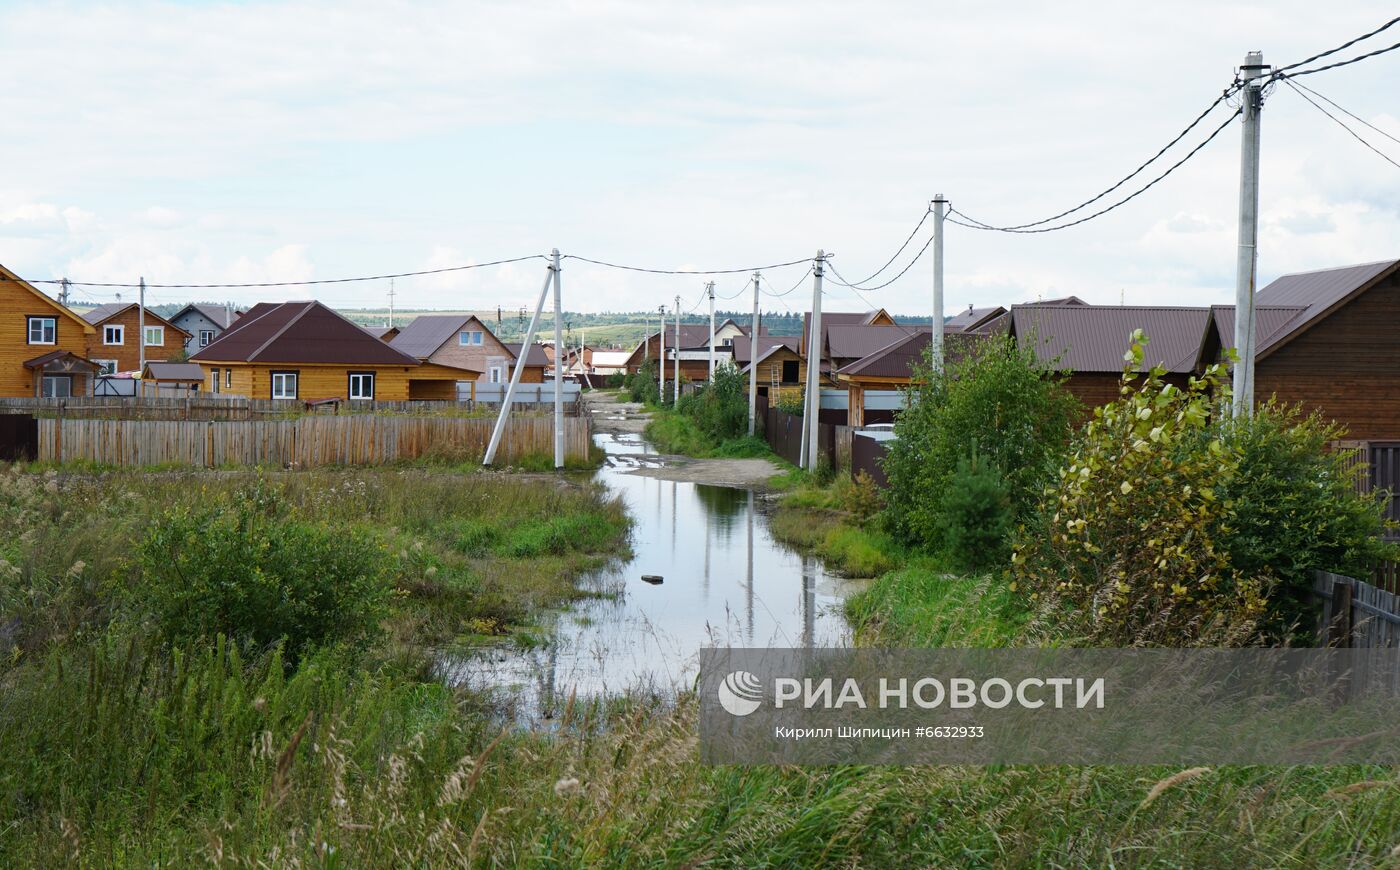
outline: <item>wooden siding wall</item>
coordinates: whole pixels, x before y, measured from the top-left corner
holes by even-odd
[[[1347,425],[1349,438],[1368,440],[1400,440],[1400,278],[1392,277],[1353,300],[1257,364],[1255,395],[1260,402],[1274,395],[1285,404],[1302,403],[1306,411],[1318,410],[1327,417]]]
[[[68,351],[80,357],[86,357],[86,341],[84,329],[77,321],[61,313],[55,301],[46,304],[15,281],[0,279],[0,328],[0,397],[27,397],[35,395],[34,373],[22,365],[26,361],[54,351]],[[51,345],[28,344],[27,319],[29,315],[54,317],[56,322],[56,343]],[[75,391],[80,383],[75,377]],[[82,383],[86,385],[88,379],[82,378]]]
[[[433,456],[464,460],[479,459],[484,454],[494,421],[477,418],[353,416],[311,416],[292,420],[216,422],[43,419],[39,421],[39,461],[83,461],[122,466],[176,465],[209,467],[247,465],[308,467],[322,465],[382,464]],[[527,455],[553,454],[553,420],[549,417],[512,417],[502,439],[498,456],[502,463]],[[590,444],[590,419],[577,417],[564,419],[565,458],[569,461],[587,461]]]
[[[91,360],[118,360],[117,372],[136,371],[140,365],[140,333],[137,308],[133,307],[121,314],[95,326],[95,332],[89,336],[86,350],[82,355]],[[145,319],[146,326],[160,326],[164,328],[163,344],[148,346],[146,350],[146,361],[165,361],[177,353],[184,350],[188,336],[173,325],[159,320],[148,310]],[[123,327],[123,342],[119,345],[107,345],[103,343],[104,328],[109,325],[119,325]]]
[[[210,373],[217,368],[222,373],[231,368],[235,372],[232,387],[221,387],[221,393],[253,399],[271,399],[271,372],[298,371],[298,399],[302,401],[331,398],[348,399],[349,372],[375,372],[375,399],[379,401],[403,401],[424,396],[410,396],[409,380],[416,380],[416,367],[291,364],[270,365],[237,363],[229,364],[201,362],[205,374],[203,390],[209,389]],[[450,386],[441,393],[443,398],[455,397],[454,382],[434,373],[422,380],[441,380]],[[471,380],[464,371],[462,380]]]

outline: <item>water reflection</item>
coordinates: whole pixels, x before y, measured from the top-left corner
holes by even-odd
[[[845,580],[826,574],[819,560],[797,554],[771,537],[752,490],[661,480],[625,472],[660,462],[640,436],[601,434],[596,437],[608,456],[599,477],[625,500],[634,521],[632,559],[585,579],[580,585],[598,595],[551,616],[553,639],[545,646],[529,650],[501,650],[443,661],[445,678],[478,688],[495,688],[514,703],[521,719],[547,715],[576,690],[580,698],[635,689],[667,694],[694,681],[697,651],[707,644],[757,646],[827,646],[847,643],[848,631],[838,605],[849,587]],[[662,575],[664,583],[654,586],[640,580],[642,574]]]

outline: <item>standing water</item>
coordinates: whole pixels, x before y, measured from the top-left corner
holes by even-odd
[[[496,648],[443,662],[447,680],[478,689],[491,689],[524,720],[548,715],[574,692],[581,699],[632,691],[669,695],[694,684],[698,652],[704,645],[815,647],[845,645],[850,637],[840,606],[852,582],[827,573],[818,559],[800,554],[772,538],[753,489],[680,482],[630,473],[664,463],[640,434],[604,432],[594,437],[607,456],[598,478],[624,501],[633,520],[632,555],[580,580],[580,588],[595,594],[547,618],[548,642],[532,649]],[[660,575],[659,585],[643,581],[642,575]]]

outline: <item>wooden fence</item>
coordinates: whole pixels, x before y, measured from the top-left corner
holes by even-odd
[[[793,464],[800,464],[800,456],[804,417],[790,414],[769,406],[766,398],[759,396],[757,412],[763,423],[763,434],[771,449],[777,454]],[[850,469],[852,461],[852,435],[856,430],[852,427],[819,422],[817,435],[820,460],[830,464],[833,469]]]
[[[1400,646],[1400,596],[1355,578],[1319,571],[1315,575],[1313,591],[1322,602],[1322,610],[1318,630],[1318,643],[1339,647],[1362,648],[1391,648]]]
[[[1386,507],[1386,518],[1400,524],[1400,470],[1400,441],[1337,441],[1331,445],[1345,457],[1347,466],[1354,471],[1357,491],[1363,493],[1385,491],[1391,495]],[[1373,584],[1391,592],[1400,592],[1400,563],[1388,562],[1381,565],[1370,579]],[[1387,532],[1386,540],[1400,543],[1400,529]]]
[[[63,399],[19,398],[0,398],[0,414],[16,413],[60,416],[64,418],[187,421],[264,420],[310,414],[333,416],[368,414],[435,415],[458,415],[482,408],[493,409],[499,406],[499,398],[495,401],[349,401],[310,407],[301,400],[274,400],[200,394],[187,397],[75,397]],[[515,402],[517,409],[532,407],[552,408],[552,394],[542,402],[535,401],[537,391],[522,389]],[[576,392],[565,401],[565,414],[577,417],[581,406]]]
[[[479,418],[352,415],[346,416],[309,416],[288,420],[220,421],[145,421],[94,419],[39,419],[38,458],[42,461],[82,461],[125,466],[176,465],[215,467],[227,465],[256,465],[290,467],[332,465],[379,464],[437,456],[457,460],[479,460],[484,454],[494,420]],[[553,418],[512,416],[498,449],[498,461],[505,463],[526,455],[553,455]],[[590,446],[590,420],[584,416],[564,418],[565,460],[586,462]]]

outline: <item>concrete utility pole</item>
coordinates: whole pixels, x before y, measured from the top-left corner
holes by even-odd
[[[658,361],[659,365],[658,386],[659,393],[658,404],[664,404],[665,396],[665,376],[666,370],[664,334],[665,330],[664,313],[664,304],[658,307],[658,329],[659,344]]]
[[[60,280],[61,288],[58,301],[63,305],[67,306],[69,302],[70,282],[66,277]]]
[[[822,355],[821,300],[825,255],[823,250],[818,250],[815,260],[811,328],[808,346],[807,363],[807,392],[804,410],[804,445],[805,451],[803,467],[811,471],[817,468],[819,453],[820,368]]]
[[[483,459],[483,466],[490,466],[493,462],[512,404],[514,395],[522,376],[529,350],[533,345],[538,324],[546,297],[553,283],[557,265],[552,261],[547,268],[546,277],[522,344],[521,353],[515,365]]]
[[[715,296],[714,291],[715,281],[710,281],[707,285],[709,304],[709,345],[708,376],[711,383],[714,379],[716,362],[715,349]]]
[[[750,339],[750,358],[748,436],[756,435],[757,364],[760,356],[759,345],[760,313],[759,307],[760,279],[760,273],[755,271],[753,277],[753,312]],[[775,398],[770,396],[770,402]]]
[[[1242,92],[1242,139],[1234,342],[1238,358],[1232,373],[1233,413],[1236,418],[1249,418],[1253,412],[1256,335],[1254,301],[1257,267],[1260,140],[1260,124],[1265,76],[1271,68],[1264,63],[1262,51],[1248,52],[1238,74],[1245,84]]]
[[[390,278],[390,287],[388,296],[389,300],[389,309],[388,326],[391,330],[394,325],[394,304],[395,294],[394,279]]]
[[[556,247],[552,251],[553,278],[554,328],[555,363],[554,370],[554,468],[561,469],[564,465],[563,403],[562,395],[563,374],[562,369],[563,358],[561,352],[563,348],[562,336],[561,282],[560,253]],[[522,346],[522,358],[517,364],[517,368],[523,368],[529,350],[529,346]]]
[[[143,378],[146,358],[145,320],[144,316],[145,310],[145,283],[143,275],[139,280],[138,325],[138,343],[139,363],[137,384],[143,397],[146,392]]]
[[[944,233],[946,206],[947,202],[941,193],[936,195],[932,203],[934,218],[933,253],[933,290],[930,347],[930,356],[935,371],[941,371],[944,363],[943,331],[942,327],[944,314]]]
[[[675,350],[675,364],[673,368],[673,406],[678,403],[679,395],[679,382],[680,346],[679,335],[681,298],[678,294],[675,298],[674,340]]]

